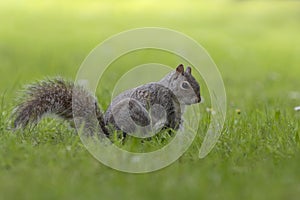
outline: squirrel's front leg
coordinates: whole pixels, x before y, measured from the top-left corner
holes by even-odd
[[[136,100],[132,98],[126,98],[113,105],[111,105],[111,112],[109,113],[108,120],[108,124],[112,124],[115,128],[122,131],[126,136],[126,133],[132,133],[136,132],[141,126],[141,128],[146,127],[150,125],[150,118],[148,113],[146,109]]]

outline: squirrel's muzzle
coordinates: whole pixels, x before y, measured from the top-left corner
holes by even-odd
[[[197,99],[197,103],[200,103],[201,102],[201,98],[200,95]]]

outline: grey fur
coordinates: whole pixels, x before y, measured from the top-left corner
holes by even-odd
[[[98,105],[96,98],[81,86],[76,85],[61,78],[49,79],[35,83],[27,87],[25,94],[21,99],[21,103],[15,108],[13,113],[14,119],[14,128],[25,127],[30,124],[36,124],[46,114],[54,114],[66,120],[73,120],[73,116],[86,116],[90,112],[94,112],[98,122],[104,133],[108,135],[107,125],[111,124],[115,128],[121,130],[126,133],[137,131],[137,127],[149,127],[156,130],[163,128],[167,128],[178,129],[181,123],[184,106],[200,102],[201,101],[199,84],[194,78],[191,73],[191,68],[189,67],[184,71],[183,65],[179,65],[175,70],[166,75],[163,79],[158,82],[149,83],[126,91],[114,98],[104,115]],[[72,99],[73,95],[80,98]]]

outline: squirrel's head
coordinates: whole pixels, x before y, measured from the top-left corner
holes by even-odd
[[[187,67],[185,71],[184,72],[184,67],[181,63],[172,74],[171,79],[169,83],[169,87],[176,96],[178,98],[179,102],[185,105],[189,105],[199,103],[201,102],[200,89],[199,83],[196,80],[192,75],[192,71],[191,67]]]

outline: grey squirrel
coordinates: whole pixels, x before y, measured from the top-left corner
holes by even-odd
[[[28,125],[33,124],[37,124],[40,119],[46,114],[53,114],[67,120],[73,120],[74,106],[77,112],[87,112],[87,107],[82,103],[75,103],[72,107],[74,94],[79,97],[79,101],[76,97],[76,102],[80,102],[80,98],[87,100],[92,104],[92,110],[95,114],[98,122],[103,132],[108,136],[110,135],[109,125],[118,130],[122,130],[123,134],[136,131],[138,127],[145,127],[149,126],[157,130],[164,128],[178,129],[182,121],[183,110],[184,106],[199,103],[201,100],[199,84],[192,75],[191,68],[187,67],[185,71],[181,63],[177,68],[165,76],[160,81],[146,84],[123,92],[113,99],[106,112],[104,113],[99,109],[97,99],[90,94],[85,88],[60,78],[49,79],[37,82],[27,87],[25,94],[21,99],[20,103],[16,106],[13,112],[14,119],[13,128],[24,128]]]

